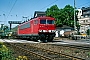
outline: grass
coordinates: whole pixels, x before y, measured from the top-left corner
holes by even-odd
[[[90,56],[90,52],[85,53],[89,56]]]

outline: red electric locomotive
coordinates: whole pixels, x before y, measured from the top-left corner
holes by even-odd
[[[28,21],[23,23],[18,26],[18,34],[19,38],[27,38],[31,39],[45,42],[50,41],[52,41],[55,35],[55,29],[54,18],[50,17],[47,17],[43,16],[45,17],[39,17],[31,19]]]

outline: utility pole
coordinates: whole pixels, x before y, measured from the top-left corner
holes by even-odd
[[[74,1],[74,30],[76,30],[76,21],[75,14],[76,16],[75,10],[76,6],[75,8],[75,2],[76,4],[75,0]]]

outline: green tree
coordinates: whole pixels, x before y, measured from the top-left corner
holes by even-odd
[[[67,5],[62,9],[60,9],[56,6],[58,5],[54,5],[49,8],[47,8],[46,12],[46,16],[50,16],[55,18],[56,26],[68,25],[69,26],[74,27],[74,8],[72,6],[68,5]],[[77,21],[77,16],[76,19]]]
[[[60,11],[58,7],[57,6],[57,5],[54,5],[49,8],[47,8],[46,12],[46,16],[49,16],[55,18],[56,27],[57,26],[61,25],[60,26],[63,24],[61,23],[63,22],[59,19],[60,13],[59,15]]]
[[[63,9],[64,10],[63,14],[65,14],[65,18],[63,23],[66,25],[71,26],[73,27],[74,23],[74,8],[71,6],[70,5],[66,5]]]

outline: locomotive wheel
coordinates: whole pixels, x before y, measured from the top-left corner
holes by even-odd
[[[44,40],[45,39],[45,35],[43,34],[42,34],[38,37],[40,37],[40,40]]]
[[[36,41],[37,41],[37,37],[33,37],[33,40]]]
[[[47,40],[43,40],[44,43],[47,43]]]
[[[46,38],[44,34],[40,34],[39,37],[40,42],[47,42]]]
[[[52,42],[53,41],[53,37],[51,36],[49,36],[48,39],[49,42]]]

